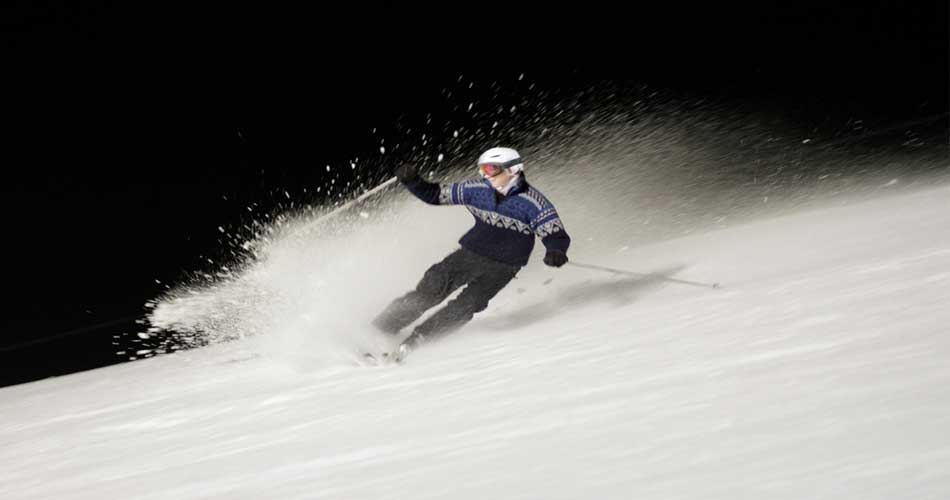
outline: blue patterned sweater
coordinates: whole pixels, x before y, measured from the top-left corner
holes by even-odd
[[[462,247],[490,259],[519,267],[527,264],[535,243],[535,236],[540,237],[547,250],[557,250],[566,253],[571,241],[555,208],[539,191],[530,186],[522,174],[518,183],[506,196],[498,193],[487,179],[475,179],[457,183],[429,183],[420,178],[404,183],[411,193],[426,203],[436,205],[464,205],[475,218],[475,225],[458,240]]]

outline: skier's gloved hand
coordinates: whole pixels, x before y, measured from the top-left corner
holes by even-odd
[[[558,250],[548,250],[544,258],[544,262],[546,265],[558,268],[562,266],[568,262],[568,258],[565,253]]]
[[[416,180],[418,177],[418,172],[415,166],[408,164],[403,164],[395,169],[394,174],[400,181],[405,182],[410,182]]]

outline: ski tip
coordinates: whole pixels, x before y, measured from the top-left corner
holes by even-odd
[[[396,364],[402,364],[404,360],[404,356],[399,356],[394,353],[384,352],[379,354],[367,353],[369,352],[360,354],[358,364],[362,366],[380,366]]]
[[[374,366],[378,365],[378,361],[374,355],[370,353],[361,353],[355,360],[355,364],[358,366]]]

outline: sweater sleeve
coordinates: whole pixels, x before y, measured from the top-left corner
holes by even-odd
[[[533,218],[530,225],[535,234],[540,238],[547,250],[555,250],[560,251],[566,254],[571,242],[571,237],[567,234],[562,221],[555,207],[548,201],[545,207]]]
[[[411,181],[403,181],[404,186],[414,195],[422,201],[428,204],[436,205],[440,204],[439,200],[440,186],[436,184],[425,181],[420,177],[418,177]]]
[[[466,193],[471,199],[472,189],[479,189],[482,184],[478,181],[468,181],[457,183],[431,183],[418,178],[412,181],[404,182],[404,184],[410,192],[425,203],[433,205],[462,205],[466,204]]]

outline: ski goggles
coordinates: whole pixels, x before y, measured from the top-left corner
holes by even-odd
[[[506,167],[500,164],[482,164],[478,166],[479,170],[483,177],[494,177],[502,173],[502,172]]]
[[[479,164],[478,168],[483,177],[493,177],[498,175],[508,168],[514,167],[522,164],[523,160],[520,158],[515,158],[503,163],[487,163]]]

